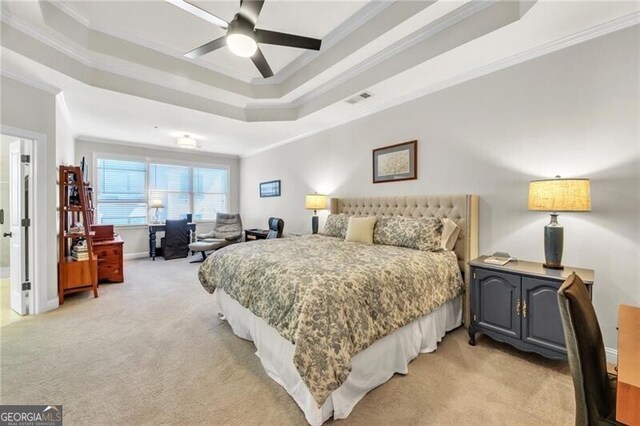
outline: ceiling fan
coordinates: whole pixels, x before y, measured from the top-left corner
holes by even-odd
[[[258,69],[263,77],[267,78],[274,75],[270,67],[258,45],[260,43],[314,50],[319,50],[321,46],[321,40],[302,36],[254,28],[265,0],[240,0],[240,10],[229,23],[224,20],[184,0],[167,0],[172,4],[215,25],[227,30],[226,35],[205,44],[183,55],[193,59],[214,51],[226,45],[237,56],[250,58]]]

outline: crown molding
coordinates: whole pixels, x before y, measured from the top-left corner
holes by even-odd
[[[84,53],[79,49],[67,44],[61,42],[55,38],[41,31],[19,18],[4,11],[0,16],[0,21],[5,24],[33,38],[39,42],[44,44],[78,61],[87,66],[91,67],[94,65],[94,61],[85,53]]]
[[[137,44],[186,61],[194,64],[225,75],[243,82],[255,85],[270,85],[279,84],[285,81],[295,73],[310,63],[318,56],[318,52],[306,51],[297,57],[283,68],[273,77],[267,79],[242,75],[226,67],[210,63],[206,61],[184,57],[184,53],[168,48],[153,41],[133,34],[116,30],[112,27],[103,25],[97,25],[67,2],[51,2],[51,4],[75,20],[89,29],[102,32],[106,34],[132,43]],[[324,37],[322,41],[323,51],[330,48],[375,16],[383,11],[391,5],[392,1],[371,1]]]
[[[250,152],[241,156],[241,158],[247,158],[258,154],[308,137],[359,119],[411,101],[485,75],[549,54],[629,27],[640,24],[640,11],[620,17],[584,30],[506,57],[475,69],[403,96],[398,97],[380,105],[362,111],[356,114],[339,119],[296,136],[275,143]]]
[[[61,90],[53,86],[43,82],[35,80],[20,74],[16,73],[5,68],[0,68],[0,75],[7,78],[14,80],[34,88],[45,92],[54,95],[61,93]]]
[[[95,137],[83,135],[79,135],[74,138],[76,142],[98,143],[103,144],[123,146],[171,152],[177,152],[185,154],[189,153],[220,158],[231,159],[240,159],[239,155],[217,153],[215,152],[198,149],[187,149],[176,147],[160,145],[155,145],[151,143],[132,142],[112,139]]]
[[[61,11],[69,16],[81,24],[86,27],[91,27],[91,20],[86,16],[73,7],[68,3],[64,1],[51,1],[50,4],[57,8]]]
[[[68,15],[89,30],[97,31],[112,37],[116,38],[151,49],[195,65],[227,76],[245,83],[252,83],[253,77],[243,76],[238,77],[237,73],[226,67],[195,59],[186,58],[183,52],[168,48],[151,40],[126,32],[119,31],[108,25],[100,25],[91,22],[91,20],[82,14],[69,3],[56,1],[49,3]]]
[[[390,1],[371,1],[364,6],[353,15],[328,34],[322,40],[322,49],[321,53],[329,49],[349,35],[368,21],[389,7],[393,3]],[[306,51],[297,57],[283,68],[273,77],[268,79],[256,78],[252,79],[250,83],[258,85],[281,84],[294,74],[299,71],[311,62],[318,57],[318,52]]]
[[[466,4],[444,16],[422,27],[406,37],[398,41],[354,66],[347,71],[338,75],[324,84],[310,90],[303,95],[287,103],[272,102],[254,103],[247,104],[247,110],[256,110],[277,108],[298,108],[325,93],[352,79],[409,48],[449,28],[497,3],[499,0],[479,0]]]

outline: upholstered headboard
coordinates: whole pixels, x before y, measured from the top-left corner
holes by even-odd
[[[455,248],[459,266],[463,274],[466,288],[465,306],[465,324],[469,324],[469,288],[471,281],[468,263],[478,256],[478,243],[479,198],[475,195],[437,195],[433,196],[404,196],[331,198],[331,213],[337,214],[342,213],[355,216],[384,215],[395,215],[411,217],[436,217],[448,218],[456,222],[461,229]]]

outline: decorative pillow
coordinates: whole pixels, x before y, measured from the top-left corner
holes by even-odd
[[[374,229],[377,219],[374,215],[370,217],[350,217],[348,221],[348,227],[345,241],[352,242],[361,242],[367,244],[373,244],[373,235]]]
[[[336,237],[344,239],[346,236],[348,224],[349,216],[342,214],[330,214],[327,218],[323,231],[321,234],[327,236],[332,237]]]
[[[443,223],[438,217],[424,218],[410,218],[399,216],[380,216],[375,227],[374,238],[374,243],[388,245],[411,248],[426,251],[437,251],[441,250],[441,240]]]
[[[461,229],[453,220],[446,218],[442,218],[443,226],[442,231],[441,244],[441,248],[449,251],[453,250],[457,241]]]

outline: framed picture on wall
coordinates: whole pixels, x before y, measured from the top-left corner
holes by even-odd
[[[406,142],[379,148],[373,150],[373,183],[379,183],[410,180],[417,180],[417,140]]]
[[[260,192],[260,197],[277,197],[281,195],[281,180],[274,180],[272,181],[262,182],[259,184]]]

